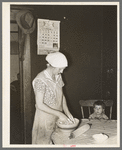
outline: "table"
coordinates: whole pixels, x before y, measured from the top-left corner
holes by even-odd
[[[117,121],[115,120],[107,120],[109,121],[101,120],[93,120],[89,121],[88,119],[82,119],[80,124],[79,127],[87,123],[91,123],[92,125],[90,129],[84,133],[79,136],[75,138],[70,139],[70,137],[69,139],[70,133],[68,132],[62,132],[58,127],[52,135],[52,139],[55,145],[61,145],[59,144],[68,145],[74,144],[74,148],[77,145],[102,145],[100,146],[107,145],[117,145]],[[100,133],[104,133],[108,135],[110,137],[107,140],[102,143],[98,143],[94,140],[92,136],[95,134],[99,134]]]

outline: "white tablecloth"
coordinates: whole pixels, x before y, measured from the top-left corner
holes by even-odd
[[[101,146],[106,145],[116,145],[117,143],[117,121],[115,120],[110,120],[106,121],[102,120],[94,120],[90,121],[87,119],[82,119],[79,127],[87,123],[91,123],[92,124],[90,129],[84,133],[79,136],[75,138],[70,139],[70,137],[69,139],[70,133],[68,132],[62,132],[58,127],[52,135],[52,137],[54,144],[59,144],[64,145],[65,143],[65,145],[69,144],[72,145],[70,144],[81,145],[99,145],[101,144]],[[94,140],[92,136],[95,134],[100,134],[98,133],[103,133],[108,135],[110,137],[107,140],[101,143],[98,143]]]

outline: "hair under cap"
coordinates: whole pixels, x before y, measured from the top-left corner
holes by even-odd
[[[54,52],[56,53],[51,53],[46,56],[46,61],[54,67],[62,68],[63,67],[67,67],[68,65],[67,59],[66,59],[65,55],[60,52]]]

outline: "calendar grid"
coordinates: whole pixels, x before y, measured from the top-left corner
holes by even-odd
[[[47,54],[53,51],[59,51],[60,47],[60,21],[49,20],[43,19],[38,19],[38,24],[37,43],[38,48],[37,51],[38,55],[45,54]]]

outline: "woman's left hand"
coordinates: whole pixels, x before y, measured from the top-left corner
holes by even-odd
[[[69,112],[66,114],[69,119],[70,122],[71,120],[74,124],[75,122],[74,118],[70,112]]]

